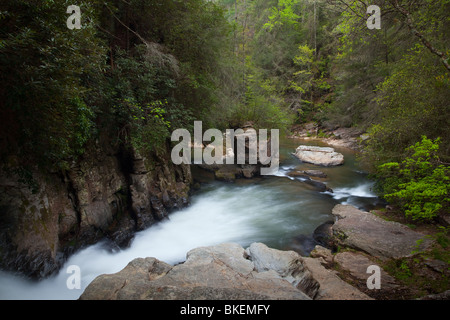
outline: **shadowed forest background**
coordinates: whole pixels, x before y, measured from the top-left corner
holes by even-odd
[[[314,121],[320,129],[319,135],[326,136],[330,130],[340,127],[357,127],[368,134],[363,142],[361,158],[377,180],[379,193],[414,219],[429,220],[448,210],[449,204],[450,122],[449,19],[450,1],[409,1],[241,0],[172,0],[135,0],[77,1],[82,13],[81,30],[68,30],[66,8],[73,2],[58,0],[34,1],[4,0],[0,6],[0,156],[4,172],[19,175],[35,192],[39,187],[32,172],[64,172],[84,154],[87,147],[94,142],[138,150],[142,154],[165,154],[170,147],[170,132],[178,127],[191,129],[195,120],[202,120],[205,128],[236,128],[250,121],[257,128],[277,128],[287,133],[295,126]],[[381,7],[381,30],[369,30],[366,25],[368,4]]]

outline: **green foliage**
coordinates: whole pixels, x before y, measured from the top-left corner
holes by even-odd
[[[289,25],[287,26],[297,25],[299,20],[300,16],[295,13],[295,7],[301,2],[298,0],[279,0],[277,6],[270,9],[271,13],[269,16],[269,21],[262,26],[270,31],[272,31],[276,26]]]
[[[415,275],[412,270],[416,262],[404,258],[402,259],[394,259],[387,262],[384,267],[386,271],[397,279],[406,284],[411,285],[413,282],[418,280],[418,276]]]
[[[68,163],[84,152],[84,146],[93,133],[93,121],[96,105],[86,103],[90,91],[89,82],[94,81],[102,71],[103,59],[105,52],[102,41],[97,37],[95,22],[95,2],[81,2],[85,15],[92,15],[92,20],[85,20],[81,30],[70,31],[66,25],[68,1],[2,1],[0,8],[0,81],[2,89],[0,91],[0,131],[1,159],[16,154],[21,162],[17,164],[29,169],[36,164],[43,168],[64,169],[68,167]]]
[[[446,14],[450,4],[446,1],[433,1],[425,0],[416,2],[398,1],[400,7],[396,7],[393,2],[373,1],[382,8],[382,30],[369,30],[365,25],[366,7],[362,1],[349,0],[340,2],[341,18],[334,31],[339,39],[338,56],[333,60],[334,68],[333,75],[336,81],[335,99],[326,110],[326,122],[330,128],[337,125],[356,126],[367,131],[369,139],[364,141],[362,159],[378,180],[380,194],[403,209],[407,217],[416,220],[431,220],[440,212],[448,210],[449,175],[448,170],[450,138],[448,128],[450,124],[449,108],[450,88],[449,74],[434,51],[441,51],[448,54],[449,21]],[[409,18],[399,9],[408,10]],[[415,32],[411,32],[411,22]]]
[[[142,154],[149,154],[155,151],[162,154],[165,150],[165,142],[170,136],[170,122],[164,119],[166,111],[163,106],[168,103],[166,102],[156,101],[144,106],[128,101],[126,101],[126,105],[129,111],[128,111],[132,119],[131,126],[131,145]]]
[[[438,64],[432,62],[433,57],[418,44],[415,49],[410,52],[392,68],[391,75],[384,80],[378,87],[378,96],[375,102],[383,108],[379,112],[378,124],[371,130],[373,139],[369,143],[366,149],[371,149],[370,152],[379,154],[384,160],[391,159],[396,155],[401,157],[405,148],[420,139],[421,135],[432,137],[442,137],[442,144],[440,155],[443,160],[448,160],[449,156],[445,152],[449,146],[449,132],[445,129],[450,125],[448,103],[450,96],[450,88],[448,77]]]
[[[304,94],[311,91],[313,84],[314,74],[312,70],[314,61],[314,49],[309,48],[307,45],[300,45],[298,49],[300,53],[294,57],[294,63],[298,68],[299,70],[293,73],[293,80],[290,82],[291,84],[290,88],[302,94]]]
[[[437,216],[440,211],[448,209],[450,200],[450,184],[449,169],[439,162],[438,152],[440,140],[438,138],[434,141],[423,137],[421,141],[408,148],[408,152],[413,153],[401,162],[403,163],[393,162],[387,163],[379,166],[379,176],[382,180],[382,184],[384,192],[384,197],[389,201],[400,205],[404,208],[406,216],[415,220],[430,220]]]
[[[372,124],[390,120],[392,125],[382,126],[393,133],[385,142],[398,148],[385,148],[393,153],[402,153],[407,146],[419,139],[421,134],[433,137],[441,136],[445,144],[447,140],[442,131],[437,134],[431,130],[436,131],[446,126],[436,125],[430,126],[428,120],[439,114],[443,116],[443,108],[448,105],[441,102],[448,100],[448,86],[445,90],[441,84],[436,83],[436,78],[446,73],[436,56],[424,47],[420,40],[406,25],[406,16],[393,6],[394,1],[375,1],[370,4],[379,5],[382,11],[382,30],[369,30],[366,26],[366,6],[362,1],[346,0],[335,6],[341,10],[341,18],[334,31],[339,40],[338,55],[334,61],[335,65],[333,75],[337,81],[336,100],[333,106],[333,112],[328,117],[331,125],[357,125],[365,130]],[[448,1],[433,1],[423,0],[413,3],[409,1],[398,1],[400,6],[409,10],[415,29],[436,48],[444,53],[448,51],[448,43],[444,40],[449,37],[449,21],[446,13],[449,9]],[[426,121],[418,121],[421,115],[426,115]],[[424,124],[419,128],[412,124]],[[433,114],[436,109],[440,109],[439,113]],[[429,109],[429,113],[421,112]],[[385,99],[388,95],[391,99]]]
[[[278,109],[276,113],[282,115],[281,125],[289,127],[296,119],[314,117],[314,113],[321,112],[318,106],[322,104],[321,95],[329,94],[332,86],[328,80],[329,74],[329,64],[328,53],[332,51],[334,36],[330,33],[333,27],[328,15],[334,17],[332,7],[322,0],[313,1],[301,0],[292,0],[232,1],[220,0],[228,9],[228,18],[233,22],[235,27],[234,34],[235,54],[238,59],[238,69],[242,74],[240,85],[230,118],[233,125],[235,119],[242,119],[245,114],[254,114],[250,111],[245,113],[245,108],[256,109],[252,107],[255,101],[262,104],[257,110],[261,112],[266,109],[268,114],[272,114]]]
[[[4,0],[0,5],[0,158],[5,165],[4,170],[16,173],[31,186],[33,180],[31,174],[36,168],[53,171],[66,170],[85,153],[88,145],[98,139],[101,144],[112,143],[115,148],[134,148],[144,154],[167,152],[166,142],[172,128],[192,128],[194,120],[203,120],[210,128],[223,123],[220,108],[228,108],[227,90],[233,87],[233,77],[223,81],[231,73],[230,26],[224,17],[222,8],[213,2],[202,0],[172,1],[158,0],[134,0],[80,1],[75,4],[81,7],[81,29],[69,30],[66,25],[68,6],[73,4],[66,0],[38,1]]]

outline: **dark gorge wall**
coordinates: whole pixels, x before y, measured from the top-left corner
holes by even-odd
[[[170,151],[164,155],[143,157],[134,150],[118,149],[114,150],[106,144],[96,143],[89,147],[85,154],[64,173],[51,173],[33,172],[33,178],[40,188],[35,193],[16,175],[2,172],[0,178],[0,265],[1,269],[16,270],[36,278],[44,277],[59,269],[67,257],[76,250],[105,238],[110,239],[120,246],[126,246],[136,231],[141,230],[166,217],[169,211],[187,205],[189,188],[192,180],[189,165],[174,166],[170,160]]]

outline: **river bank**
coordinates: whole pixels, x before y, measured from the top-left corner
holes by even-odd
[[[84,300],[126,300],[130,299],[197,300],[254,300],[279,299],[286,300],[360,300],[383,299],[449,299],[449,290],[445,283],[449,271],[435,260],[428,259],[424,266],[430,268],[427,279],[428,287],[423,285],[423,275],[411,275],[412,279],[420,282],[416,284],[403,282],[390,266],[398,261],[415,261],[437,245],[434,240],[399,223],[385,220],[371,213],[362,211],[347,205],[337,205],[332,209],[337,221],[329,227],[329,238],[327,239],[330,249],[317,245],[309,257],[301,256],[297,252],[273,249],[262,243],[253,243],[245,249],[237,243],[223,243],[211,246],[195,248],[189,251],[183,263],[172,265],[152,257],[135,259],[118,273],[100,276],[90,283],[80,298]],[[436,277],[436,272],[442,273],[442,279],[430,279],[430,271]]]
[[[300,125],[293,126],[290,131],[292,132],[287,137],[293,139],[313,140],[321,141],[331,146],[347,148],[357,151],[361,150],[360,141],[367,138],[363,131],[357,128],[349,127],[351,128],[339,127],[332,130],[322,131],[316,123],[311,122]]]
[[[448,234],[449,221],[448,215],[440,216],[438,220],[431,223],[423,223],[406,219],[404,213],[389,204],[384,207],[370,210],[370,220],[377,219],[381,226],[384,221],[395,223],[408,232],[412,231],[417,232],[421,238],[414,241],[414,247],[412,242],[403,236],[403,232],[394,231],[395,235],[389,242],[398,244],[387,251],[395,252],[397,248],[410,242],[410,247],[401,256],[380,258],[372,255],[365,250],[348,243],[348,235],[340,230],[336,231],[336,224],[325,226],[326,232],[324,244],[328,249],[318,246],[311,252],[311,256],[324,259],[323,263],[326,267],[335,271],[343,279],[375,299],[450,299],[449,269],[450,257],[448,249],[450,238]],[[364,133],[356,128],[339,128],[326,132],[321,132],[315,123],[309,123],[292,129],[293,133],[289,138],[294,139],[300,138],[309,141],[318,141],[333,146],[349,148],[358,152],[361,148],[361,144],[367,137]],[[370,261],[378,263],[386,280],[384,290],[368,290],[367,285],[360,282],[368,277],[362,265],[367,265]],[[389,232],[381,227],[378,232],[374,227],[367,229],[367,225],[361,224],[352,226],[352,228],[363,235],[360,241],[366,244],[372,243],[373,247],[378,247],[381,242],[389,238]],[[370,240],[370,235],[377,232],[381,234]],[[324,228],[320,229],[320,237],[324,240]],[[420,246],[427,242],[428,249],[420,248]],[[332,253],[333,248],[336,252]]]

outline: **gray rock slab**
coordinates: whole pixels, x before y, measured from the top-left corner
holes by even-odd
[[[416,249],[423,250],[427,248],[431,245],[432,241],[427,239],[425,235],[415,231],[402,224],[391,221],[387,221],[371,213],[362,211],[352,206],[344,205],[338,205],[333,208],[332,214],[338,219],[332,227],[334,237],[339,244],[345,246],[366,252],[371,255],[382,259],[399,258],[411,256]]]
[[[261,300],[265,299],[276,300],[280,299],[297,300],[310,300],[311,298],[288,281],[279,275],[277,271],[271,269],[260,272],[256,270],[252,261],[248,259],[244,249],[236,244],[222,244],[215,246],[198,248],[190,251],[187,255],[187,259],[184,263],[172,266],[153,258],[139,258],[132,261],[121,271],[115,274],[98,276],[86,289],[79,299],[86,300],[103,299],[120,300],[146,300],[150,299],[165,300],[199,300],[204,299],[227,300]]]
[[[246,252],[253,263],[256,271],[261,272],[272,270],[276,272],[281,277],[285,279],[312,298],[315,297],[319,288],[319,284],[312,276],[310,272],[303,264],[303,258],[297,253],[293,251],[283,251],[270,248],[262,243],[252,243]]]

